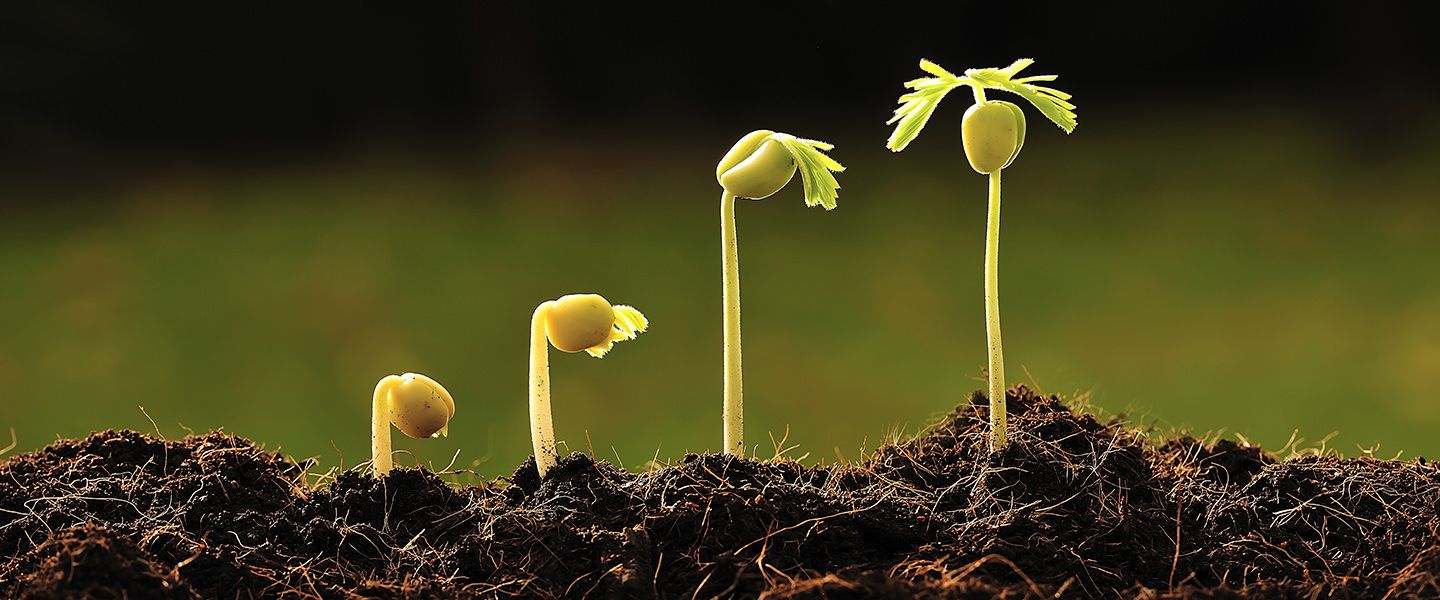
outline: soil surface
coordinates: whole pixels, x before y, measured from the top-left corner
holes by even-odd
[[[718,455],[690,455],[668,468],[635,475],[577,452],[542,481],[529,461],[506,480],[459,489],[426,470],[398,469],[380,481],[360,469],[318,476],[299,463],[222,432],[168,441],[129,431],[104,431],[0,463],[0,597],[22,599],[373,598],[1440,598],[1440,472],[1431,464],[1309,454],[1282,461],[1243,443],[1180,438],[1152,444],[1144,432],[1071,411],[1060,399],[1016,387],[1009,392],[1011,444],[993,456],[986,448],[987,406],[979,393],[917,439],[880,449],[863,465],[807,466],[784,460],[759,462]]]

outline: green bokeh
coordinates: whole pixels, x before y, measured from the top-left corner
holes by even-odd
[[[289,454],[347,468],[368,459],[369,395],[382,375],[416,370],[441,381],[459,406],[447,439],[414,441],[396,434],[397,463],[470,468],[487,477],[506,475],[530,453],[525,395],[529,317],[537,303],[569,293],[597,293],[644,311],[653,327],[601,359],[551,352],[557,438],[632,469],[720,446],[721,360],[718,188],[712,169],[733,138],[699,135],[683,140],[631,139],[619,146],[584,138],[457,149],[359,151],[277,165],[147,162],[100,185],[6,176],[7,213],[0,220],[0,428],[15,427],[20,452],[110,427],[155,431],[140,405],[168,437],[220,428]],[[1238,434],[1276,450],[1297,434],[1351,455],[1379,444],[1378,456],[1440,456],[1440,146],[1430,141],[1376,157],[1314,128],[1311,120],[1250,107],[1265,118],[1239,121],[1218,110],[1182,125],[1159,119],[1086,115],[1070,137],[1035,120],[1024,151],[1006,172],[1000,263],[1002,313],[1010,377],[1062,395],[1084,394],[1105,413],[1127,411],[1145,424]],[[914,432],[980,387],[985,355],[981,278],[986,186],[959,151],[957,104],[901,155],[883,150],[886,130],[793,133],[837,143],[833,156],[846,165],[837,211],[805,208],[796,183],[770,199],[737,206],[744,322],[747,441],[767,458],[781,436],[812,460],[854,459],[899,432]]]

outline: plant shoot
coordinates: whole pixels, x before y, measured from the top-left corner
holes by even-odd
[[[834,145],[766,130],[757,130],[740,139],[719,162],[716,172],[717,179],[723,189],[721,201],[724,354],[723,453],[744,457],[739,281],[738,268],[738,249],[734,216],[736,198],[759,200],[774,194],[784,187],[798,170],[801,175],[806,206],[822,205],[827,211],[835,208],[839,185],[832,173],[845,170],[843,166],[825,154]]]
[[[1023,146],[1025,135],[1025,116],[1018,106],[1007,102],[986,100],[985,89],[997,89],[1012,92],[1031,102],[1040,112],[1069,134],[1076,127],[1075,106],[1068,102],[1069,94],[1033,83],[1053,81],[1057,76],[1050,75],[1016,78],[1019,72],[1034,62],[1030,59],[1021,59],[1004,68],[970,69],[958,77],[929,61],[922,59],[919,66],[934,77],[915,79],[904,84],[913,91],[898,98],[901,104],[887,124],[899,122],[886,144],[894,152],[902,151],[925,126],[936,105],[952,90],[963,85],[971,86],[976,103],[968,109],[962,121],[962,140],[968,161],[975,171],[989,176],[989,203],[985,249],[984,290],[989,359],[987,371],[991,418],[990,451],[1003,450],[1007,440],[1005,383],[998,295],[998,242],[1000,222],[1001,171],[1011,164]]]
[[[637,309],[622,305],[613,306],[598,294],[567,295],[541,304],[533,313],[530,349],[530,389],[529,402],[532,442],[538,473],[541,478],[558,463],[558,457],[550,405],[548,354],[548,346],[553,345],[562,352],[573,353],[583,351],[597,358],[603,357],[617,341],[633,339],[648,328],[648,321]]]
[[[455,405],[452,397],[446,389],[433,379],[415,372],[401,375],[389,375],[381,379],[375,388],[372,406],[372,467],[376,477],[382,477],[393,469],[390,427],[391,423],[409,437],[418,439],[448,435],[448,422],[454,415]]]

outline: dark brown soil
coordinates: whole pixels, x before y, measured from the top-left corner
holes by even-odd
[[[637,475],[577,453],[542,482],[527,462],[509,480],[459,490],[428,471],[400,469],[381,481],[355,470],[317,478],[309,468],[220,432],[168,442],[129,431],[106,431],[11,458],[0,467],[0,598],[84,598],[493,598],[1440,598],[1440,473],[1430,463],[1306,456],[1278,462],[1255,446],[1181,438],[1154,445],[1137,431],[1074,413],[1057,399],[1016,387],[1009,394],[1013,442],[999,455],[987,453],[984,398],[977,395],[915,441],[881,448],[866,464],[810,467],[787,461],[756,462],[715,455],[687,455],[679,465]]]

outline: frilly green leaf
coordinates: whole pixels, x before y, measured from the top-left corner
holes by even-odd
[[[601,358],[609,351],[615,342],[633,339],[648,328],[648,321],[641,312],[634,308],[626,305],[612,305],[615,317],[615,321],[608,339],[602,343],[585,351],[594,357]]]
[[[1071,95],[1052,88],[1035,85],[1029,82],[1036,81],[1053,81],[1057,77],[1053,75],[1035,76],[1014,80],[1013,76],[1033,62],[1029,59],[1021,59],[1003,69],[977,69],[967,70],[966,76],[985,88],[1001,89],[1015,93],[1026,99],[1055,124],[1068,133],[1072,132],[1077,125],[1076,116],[1072,110],[1076,107],[1067,101]]]
[[[931,74],[938,78],[955,80],[956,76],[933,62],[922,58],[920,62],[920,68]]]
[[[963,83],[962,79],[928,60],[921,58],[920,65],[921,69],[936,76],[932,78],[920,78],[909,81],[903,85],[915,91],[901,96],[898,101],[902,104],[894,113],[886,125],[900,122],[887,141],[887,148],[896,152],[903,150],[918,134],[925,126],[938,103],[952,90]]]
[[[1002,69],[988,69],[996,73],[1004,75],[1007,79],[1011,79],[1022,70],[1034,63],[1034,59],[1018,59],[1010,65]],[[1049,76],[1053,78],[1055,76]]]
[[[903,150],[925,126],[938,103],[951,91],[961,85],[1010,91],[1027,100],[1054,123],[1068,133],[1073,131],[1077,124],[1074,105],[1069,102],[1070,95],[1052,88],[1035,85],[1031,82],[1052,81],[1058,76],[1052,75],[1031,76],[1018,79],[1013,78],[1033,63],[1033,59],[1018,59],[1005,68],[968,69],[963,76],[958,77],[930,61],[921,58],[920,68],[936,77],[910,80],[903,85],[913,91],[903,95],[898,100],[901,104],[887,124],[899,123],[887,141],[887,147],[896,152]]]
[[[911,81],[906,85],[918,91],[900,97],[902,106],[895,111],[894,115],[886,124],[900,122],[887,141],[887,147],[893,151],[898,152],[902,150],[914,139],[927,123],[935,108],[945,95],[960,84],[933,79]]]
[[[769,137],[781,142],[789,151],[794,159],[802,178],[806,205],[812,207],[818,204],[830,211],[836,207],[839,185],[833,173],[846,170],[844,166],[822,152],[832,150],[834,145],[820,141],[797,138],[788,134],[776,133]]]

